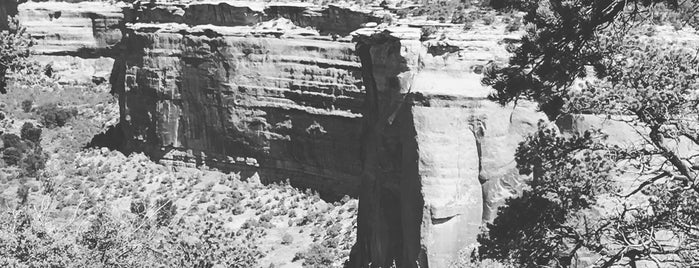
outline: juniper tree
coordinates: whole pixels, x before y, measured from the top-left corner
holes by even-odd
[[[687,267],[699,265],[699,184],[697,155],[691,153],[690,147],[699,148],[698,100],[699,80],[699,50],[690,43],[662,42],[638,34],[639,26],[652,21],[657,10],[669,11],[659,4],[676,9],[688,25],[696,24],[696,10],[690,12],[694,1],[558,1],[511,2],[512,6],[525,10],[528,30],[520,46],[510,48],[514,55],[507,67],[491,66],[482,82],[495,88],[492,98],[502,103],[515,102],[521,98],[535,100],[551,120],[563,114],[598,114],[629,125],[641,139],[641,143],[626,147],[612,146],[593,130],[582,136],[563,136],[543,128],[519,145],[516,161],[521,173],[534,175],[522,197],[508,200],[486,232],[479,237],[481,257],[512,260],[525,268],[546,265],[563,267],[570,266],[580,251],[591,252],[596,258],[595,266],[635,265],[641,261]],[[618,192],[614,182],[631,176],[631,171],[623,174],[624,168],[631,168],[639,181],[634,188]],[[601,214],[599,199],[612,200],[616,206]],[[576,79],[593,75],[597,77],[578,87],[572,86]],[[581,166],[589,170],[577,171]]]

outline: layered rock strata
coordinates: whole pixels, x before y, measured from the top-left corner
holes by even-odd
[[[522,180],[515,167],[514,154],[517,145],[525,135],[536,128],[537,121],[544,118],[532,104],[522,103],[516,107],[503,107],[486,99],[490,90],[481,85],[479,71],[488,61],[503,61],[508,55],[498,43],[503,36],[474,33],[449,36],[447,40],[420,42],[420,29],[396,28],[383,31],[370,30],[357,32],[357,52],[361,59],[366,94],[365,133],[362,141],[363,155],[362,191],[359,196],[358,240],[351,257],[352,267],[388,267],[394,262],[400,267],[446,267],[460,249],[474,242],[483,218],[490,219],[503,199],[516,193]]]
[[[293,185],[314,189],[331,198],[358,194],[360,167],[359,152],[363,91],[359,61],[354,52],[354,45],[348,42],[336,42],[315,32],[300,28],[276,30],[281,24],[294,27],[284,19],[269,23],[269,27],[190,25],[174,23],[135,23],[127,27],[123,43],[125,52],[117,61],[112,83],[120,100],[122,129],[129,139],[126,149],[145,151],[157,159],[204,164],[230,171],[259,172],[264,182],[290,179]]]
[[[280,18],[290,19],[297,26],[314,28],[324,35],[333,34],[345,36],[369,22],[381,22],[383,10],[364,9],[340,6],[331,4],[323,7],[302,3],[273,3],[265,4],[261,2],[237,2],[215,1],[213,2],[196,2],[187,4],[179,3],[140,4],[126,10],[125,14],[128,21],[137,21],[147,23],[175,23],[186,24],[190,26],[208,24],[219,26],[251,26],[262,22]]]
[[[108,80],[113,66],[114,50],[122,38],[121,32],[124,25],[122,8],[127,5],[116,5],[103,2],[84,2],[78,3],[56,2],[29,2],[19,5],[18,16],[20,24],[32,38],[35,44],[32,48],[33,59],[45,66],[50,65],[59,82],[66,84],[83,83],[100,83]]]

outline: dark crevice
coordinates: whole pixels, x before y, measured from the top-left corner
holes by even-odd
[[[103,133],[98,134],[94,136],[91,140],[84,148],[107,148],[111,150],[123,151],[123,145],[125,141],[125,136],[121,128],[121,123],[119,123],[110,127]]]

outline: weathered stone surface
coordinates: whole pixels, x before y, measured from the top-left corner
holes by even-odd
[[[200,162],[228,170],[255,170],[259,164],[262,179],[268,182],[290,178],[293,184],[315,189],[328,196],[339,197],[345,194],[356,194],[359,186],[358,176],[361,169],[358,146],[361,132],[361,112],[363,93],[359,63],[351,43],[334,42],[326,38],[295,36],[276,38],[273,31],[248,27],[189,26],[182,24],[138,24],[128,27],[124,41],[125,54],[118,59],[113,81],[115,93],[119,94],[123,129],[130,139],[128,149],[146,151],[156,158],[170,159],[184,156]]]
[[[33,49],[34,54],[55,55],[66,55],[79,56],[83,58],[93,57],[108,56],[110,48],[117,44],[121,39],[121,32],[123,17],[121,5],[116,5],[103,2],[88,2],[76,3],[54,2],[27,2],[19,6],[19,18],[22,26],[27,28],[27,31],[35,41]]]
[[[316,29],[323,34],[337,34],[344,36],[357,29],[363,24],[370,22],[380,22],[382,11],[358,9],[330,4],[327,8],[303,3],[271,3],[267,5],[261,2],[230,2],[220,1],[218,2],[195,2],[187,4],[177,3],[160,3],[156,5],[146,4],[138,5],[130,9],[126,9],[125,16],[127,21],[150,23],[180,23],[192,26],[197,25],[209,24],[217,26],[251,26],[261,22],[279,18],[285,18],[290,20],[299,27],[310,27]]]
[[[44,66],[51,65],[55,77],[63,84],[73,84],[100,83],[108,81],[114,61],[112,50],[121,40],[121,31],[123,24],[122,5],[117,5],[100,2],[83,2],[79,3],[59,2],[29,2],[19,5],[18,16],[21,26],[26,28],[28,33],[33,39],[35,44],[31,47],[33,55],[32,59]]]
[[[351,267],[389,267],[394,260],[398,267],[445,267],[461,248],[474,242],[482,221],[491,219],[498,205],[520,188],[521,179],[514,165],[514,151],[524,135],[535,129],[537,121],[545,117],[535,112],[534,104],[522,103],[516,107],[503,107],[486,99],[489,89],[480,85],[480,77],[473,72],[487,62],[504,60],[507,56],[499,42],[504,36],[473,33],[467,36],[449,36],[447,40],[419,42],[420,29],[395,28],[382,32],[363,30],[357,32],[357,51],[362,61],[366,92],[365,135],[362,141],[364,165],[358,227],[358,240],[351,258]]]

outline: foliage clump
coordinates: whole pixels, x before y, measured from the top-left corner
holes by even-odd
[[[40,143],[42,129],[30,123],[25,123],[22,127],[20,136],[10,133],[1,134],[0,138],[3,142],[3,148],[0,148],[0,152],[2,153],[2,159],[6,165],[19,167],[23,173],[30,176],[34,176],[38,171],[43,169],[48,158]]]
[[[515,54],[507,67],[490,66],[482,82],[495,88],[493,99],[506,103],[523,99],[536,101],[552,121],[567,116],[599,116],[610,122],[629,127],[638,140],[623,145],[609,142],[597,131],[589,131],[581,135],[562,135],[541,128],[520,145],[516,153],[517,166],[521,173],[533,176],[522,196],[510,199],[498,213],[498,217],[479,238],[481,246],[478,250],[480,257],[513,262],[520,267],[574,267],[580,256],[587,255],[595,267],[636,266],[643,262],[687,267],[695,265],[698,258],[699,207],[695,201],[699,196],[699,174],[696,168],[696,155],[686,149],[699,147],[699,126],[697,120],[699,97],[696,93],[699,79],[699,51],[695,46],[659,40],[647,31],[648,14],[668,8],[680,13],[688,2],[664,1],[601,1],[571,0],[562,2],[540,1],[518,1],[513,4],[527,12],[525,20],[530,26],[521,46],[509,48]],[[631,179],[637,183],[626,189],[617,189],[617,182]],[[687,23],[694,24],[689,15]]]
[[[62,127],[66,125],[67,122],[78,114],[78,110],[73,107],[70,108],[62,107],[55,103],[40,106],[37,110],[37,114],[41,117],[42,124],[48,128]]]
[[[18,71],[25,68],[29,65],[28,58],[30,54],[29,48],[31,47],[32,43],[31,39],[26,34],[24,28],[17,31],[0,31],[0,93],[3,94],[7,92],[7,86],[6,75],[10,72]]]

